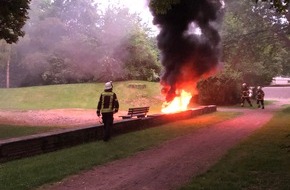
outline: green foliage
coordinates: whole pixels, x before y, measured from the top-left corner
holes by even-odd
[[[23,40],[17,46],[18,56],[16,61],[19,61],[22,67],[19,73],[28,73],[15,79],[21,82],[20,86],[25,86],[49,84],[69,83],[82,82],[92,82],[94,79],[94,75],[98,75],[98,69],[97,60],[100,59],[99,52],[96,48],[97,34],[99,31],[95,23],[98,22],[99,15],[91,1],[87,0],[81,2],[71,1],[56,1],[32,1],[30,14],[31,18],[25,27],[27,34]]]
[[[171,9],[171,6],[180,2],[180,0],[150,0],[150,6],[152,10],[154,10],[155,13],[160,14],[166,14],[167,11]],[[282,0],[284,1],[278,0],[251,0],[255,2],[255,3],[262,2],[268,2],[269,4],[269,8],[274,8],[277,12],[282,13],[287,13],[288,8],[289,4],[289,0]]]
[[[9,44],[14,43],[18,41],[19,36],[23,37],[24,36],[24,32],[22,29],[23,25],[24,27],[25,22],[28,18],[28,14],[29,4],[31,0],[19,0],[15,1],[7,0],[3,0],[5,1],[0,1],[0,40],[3,39]]]
[[[150,0],[150,6],[151,10],[153,10],[155,14],[166,14],[167,11],[170,10],[172,5],[177,4],[181,1],[179,0]]]
[[[289,2],[289,0],[281,0],[283,1],[279,0],[255,0],[256,3],[263,1],[261,2],[269,2],[270,5],[269,8],[275,8],[277,12],[281,13],[283,14],[288,12]]]
[[[71,76],[72,71],[70,70],[69,69],[67,65],[63,59],[58,57],[52,57],[48,59],[49,65],[49,66],[48,70],[44,72],[41,76],[44,82],[44,84],[64,84],[68,83]]]
[[[222,190],[229,189],[258,189],[256,190],[269,189],[285,190],[289,189],[290,182],[289,181],[290,175],[289,171],[290,165],[289,158],[290,160],[290,124],[289,115],[290,117],[289,107],[288,107],[276,114],[274,116],[268,124],[233,149],[226,155],[212,168],[208,172],[193,179],[190,184],[182,189],[187,190],[193,189],[198,190],[203,190],[218,189]]]
[[[84,34],[85,35],[89,35],[97,30],[95,23],[97,23],[100,18],[100,15],[96,13],[96,8],[95,4],[93,0],[72,1],[62,0],[54,0],[51,4],[51,16],[58,18],[65,24],[66,28],[70,35],[74,36],[75,32]]]
[[[197,87],[199,91],[199,98],[198,100],[200,104],[209,104],[222,105],[235,104],[239,101],[240,95],[240,90],[241,78],[240,73],[228,68],[226,68],[218,74],[214,76],[207,78],[209,79],[202,80],[199,82]]]
[[[32,1],[29,14],[30,18],[25,26],[26,35],[19,42],[15,47],[16,52],[12,59],[11,79],[13,82],[13,86],[28,86],[54,84],[90,82],[98,82],[111,80],[138,79],[153,81],[156,79],[160,71],[160,65],[157,61],[157,49],[149,37],[149,31],[146,25],[141,23],[141,19],[139,15],[130,13],[128,8],[120,7],[117,5],[108,7],[106,10],[101,10],[96,2],[91,0],[77,1],[55,0],[56,1],[46,0],[42,1]],[[137,64],[141,64],[145,67],[136,67]],[[128,46],[122,47],[121,42]],[[133,63],[132,67],[128,66],[129,63]],[[132,58],[125,58],[126,54]],[[2,82],[1,86],[4,86],[4,82]],[[124,67],[126,63],[128,67]],[[0,80],[4,80],[1,76]],[[132,76],[130,70],[132,70]]]
[[[273,77],[279,75],[284,72],[287,73],[287,70],[283,71],[289,60],[288,55],[285,50],[285,41],[280,38],[273,29],[271,20],[264,18],[259,14],[258,10],[254,11],[253,6],[249,6],[249,2],[245,0],[239,1],[227,1],[228,10],[225,15],[224,25],[222,33],[224,41],[223,44],[224,63],[237,72],[241,73],[242,80],[252,86],[263,85],[269,85]]]
[[[138,80],[157,81],[158,79],[161,68],[161,64],[158,60],[158,52],[156,48],[151,40],[142,28],[137,28],[131,33],[129,37],[121,46],[122,47],[121,51],[128,53],[123,56],[122,60],[124,63],[125,75],[124,80]]]

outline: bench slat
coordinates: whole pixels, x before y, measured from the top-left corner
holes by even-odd
[[[145,111],[149,110],[149,107],[144,107],[140,108],[129,108],[129,111]]]
[[[146,111],[140,111],[128,112],[128,115],[136,114],[143,113],[147,113],[149,111],[144,110]]]
[[[138,107],[134,108],[129,108],[128,111],[128,115],[122,116],[118,116],[121,117],[124,119],[128,119],[134,117],[132,116],[137,116],[137,118],[145,117],[146,115],[149,111],[149,107]]]

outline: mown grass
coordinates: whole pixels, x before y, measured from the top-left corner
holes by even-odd
[[[30,127],[32,126],[24,126],[6,125],[1,125],[0,123],[0,140],[11,138],[24,136],[36,134],[45,132],[52,131],[56,129],[59,129],[59,127],[50,127],[36,126]]]
[[[96,108],[98,99],[101,92],[103,91],[104,83],[91,83],[87,84],[78,84],[56,85],[46,86],[28,87],[20,88],[0,89],[0,109],[14,109],[18,110],[41,109],[50,109],[73,108],[77,108],[92,109]],[[159,111],[163,100],[159,98],[160,92],[160,84],[156,82],[136,81],[127,81],[123,82],[114,82],[114,92],[117,93],[120,104],[120,110],[126,110],[130,107],[143,106],[150,106],[150,111]],[[143,89],[131,88],[127,86],[132,83],[146,84],[146,88]]]
[[[243,190],[247,189],[248,190],[289,190],[290,188],[290,110],[289,106],[276,114],[265,126],[233,149],[215,166],[206,173],[193,179],[190,184],[180,189],[184,190]]]
[[[5,110],[30,110],[53,109],[78,108],[87,109],[96,109],[100,93],[104,90],[104,83],[87,83],[85,84],[77,84],[57,85],[30,87],[19,88],[1,89],[0,87],[0,109]],[[114,82],[114,92],[116,92],[120,103],[120,110],[128,110],[129,107],[146,106],[150,106],[150,110],[149,113],[156,113],[160,112],[163,100],[160,96],[160,84],[156,82],[136,81],[127,81],[123,82]],[[0,125],[0,139],[16,137],[34,134],[54,130],[54,127],[36,127],[20,126],[21,124],[17,126],[9,125]],[[142,89],[132,88],[128,88],[129,84],[137,84],[146,85],[146,88]]]
[[[110,141],[106,143],[99,141],[82,145],[59,151],[24,159],[4,163],[0,165],[0,184],[1,190],[23,190],[36,188],[44,184],[58,181],[69,175],[75,174],[81,171],[87,170],[97,165],[103,164],[110,161],[130,156],[136,153],[136,152],[148,149],[170,139],[193,132],[199,128],[203,127],[235,117],[237,113],[216,112],[216,113],[209,114],[197,117],[192,119],[175,122],[157,127],[135,132],[129,133],[115,137]]]

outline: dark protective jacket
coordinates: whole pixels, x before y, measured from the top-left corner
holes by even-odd
[[[247,98],[245,97],[249,97],[249,89],[246,85],[245,87],[242,87],[241,92],[241,96]]]
[[[118,102],[117,95],[111,90],[105,90],[105,91],[101,93],[98,104],[97,109],[97,111],[101,111],[99,112],[104,113],[117,112],[119,108],[119,104]]]
[[[263,100],[265,95],[264,91],[261,89],[259,90],[257,90],[257,95],[256,96],[257,100]]]

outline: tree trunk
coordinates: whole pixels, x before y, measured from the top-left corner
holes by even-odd
[[[8,50],[7,62],[6,69],[6,88],[9,88],[10,86],[10,64],[11,54],[10,56],[11,50],[11,45],[10,48]]]

